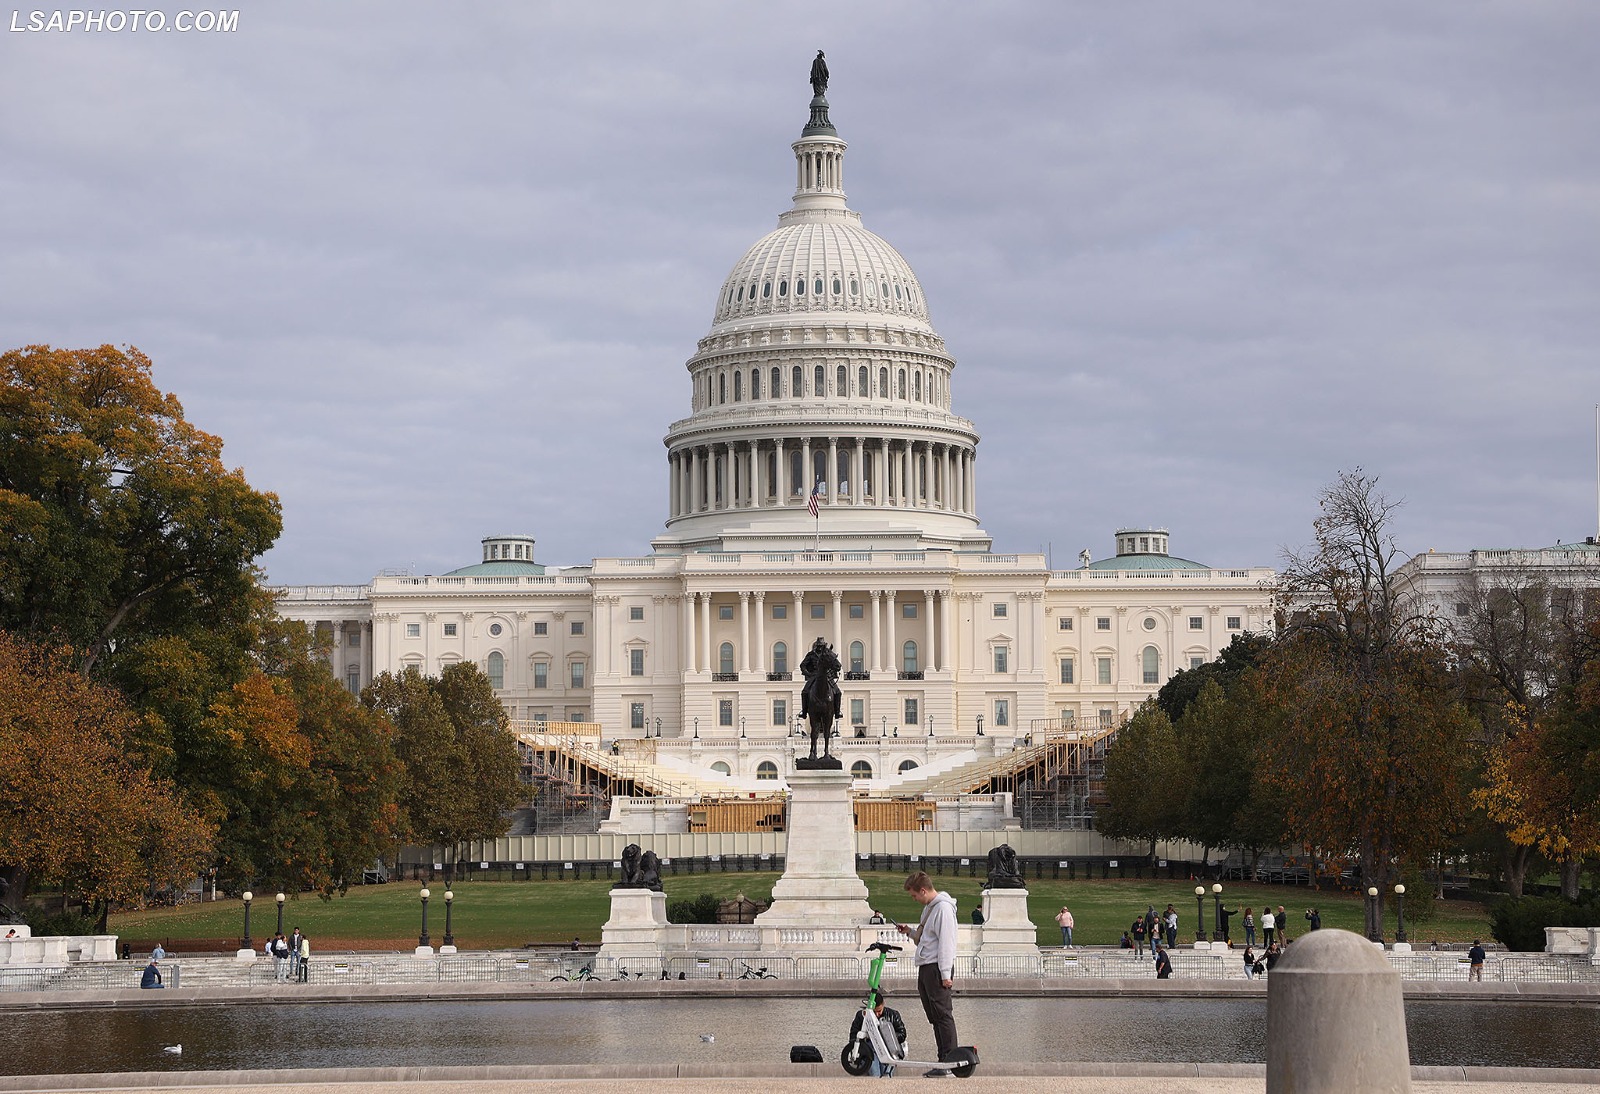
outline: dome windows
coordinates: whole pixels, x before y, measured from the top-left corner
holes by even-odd
[[[889,289],[887,281],[882,281],[880,284],[881,294],[884,300],[887,301],[889,294]]]
[[[894,290],[895,298],[898,300],[902,298],[901,287],[898,283],[894,286]]]
[[[826,395],[825,384],[825,373],[824,368],[821,364],[814,366],[813,385],[813,394],[818,397],[822,397]]]
[[[805,295],[806,289],[806,281],[804,276],[796,277],[795,286],[795,293],[796,297]]]
[[[788,292],[788,279],[781,279],[778,284],[778,294],[779,298],[786,297]]]
[[[768,281],[763,283],[762,288],[762,299],[770,299],[772,292],[772,283]]]
[[[841,364],[836,368],[836,394],[843,396],[849,395],[848,380],[848,374],[846,366]]]
[[[837,296],[841,294],[842,290],[841,279],[836,275],[832,281],[832,289],[833,295]],[[821,279],[817,280],[817,290],[820,295],[821,290]]]
[[[859,295],[859,283],[856,278],[852,277],[850,284],[850,295],[854,297]]]
[[[797,365],[792,368],[790,395],[797,398],[803,395],[803,372],[801,367]]]
[[[777,398],[781,397],[782,390],[781,371],[779,367],[772,367],[770,375],[770,398]]]

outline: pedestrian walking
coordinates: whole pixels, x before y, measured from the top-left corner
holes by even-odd
[[[274,960],[275,981],[282,983],[288,981],[289,967],[289,949],[287,941],[282,933],[277,933],[272,940],[271,953]]]
[[[1475,939],[1468,955],[1469,967],[1468,980],[1482,982],[1484,966],[1486,959],[1486,952],[1479,939]]]
[[[1166,942],[1169,949],[1176,947],[1178,930],[1178,914],[1173,905],[1169,903],[1165,912],[1164,923],[1166,931]]]
[[[1155,960],[1156,976],[1159,979],[1171,978],[1173,966],[1167,949],[1163,943],[1157,943]]]
[[[1281,905],[1277,907],[1275,919],[1278,931],[1278,939],[1280,945],[1289,942],[1289,921],[1284,907]]]
[[[299,983],[308,983],[309,960],[311,949],[308,936],[301,935],[299,944],[297,970]]]

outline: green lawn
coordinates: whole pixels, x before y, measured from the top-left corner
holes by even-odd
[[[454,935],[462,949],[515,948],[527,943],[560,944],[578,936],[587,944],[596,944],[609,910],[607,880],[591,881],[471,882],[455,886]],[[1171,901],[1180,913],[1180,941],[1193,941],[1195,922],[1193,882],[1120,880],[1083,881],[1031,880],[1029,904],[1041,944],[1058,945],[1061,937],[1052,919],[1065,902],[1076,918],[1075,942],[1081,945],[1115,945],[1134,916],[1153,903],[1159,913]],[[303,894],[286,902],[284,930],[300,926],[317,945],[338,949],[400,949],[413,946],[420,929],[419,885],[411,882],[354,887],[347,895],[327,901]],[[136,939],[237,938],[242,931],[242,904],[234,900],[114,915],[109,928],[120,936]],[[1289,887],[1233,883],[1224,892],[1228,907],[1286,905],[1292,936],[1305,933],[1304,909],[1320,907],[1324,926],[1361,930],[1363,912],[1356,896]],[[709,892],[729,898],[740,892],[758,900],[768,897],[776,873],[669,875],[665,880],[669,903]],[[1441,902],[1429,923],[1407,925],[1412,940],[1468,941],[1489,935],[1484,906],[1468,902]],[[898,921],[914,921],[920,909],[903,890],[900,874],[864,874],[874,906]],[[955,895],[964,922],[978,902],[980,878],[935,877],[937,885]],[[252,904],[252,935],[259,941],[275,927],[276,908],[270,897]],[[436,946],[444,933],[443,885],[433,885],[428,927]],[[1240,916],[1232,920],[1235,943],[1243,941]],[[1394,922],[1391,906],[1385,932],[1392,938]],[[1208,930],[1213,901],[1206,896]]]

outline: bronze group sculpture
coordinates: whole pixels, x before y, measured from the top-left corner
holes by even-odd
[[[819,636],[799,667],[805,681],[801,693],[801,713],[808,721],[810,732],[810,757],[797,758],[795,767],[805,769],[842,769],[842,762],[831,754],[831,740],[834,723],[841,717],[842,696],[836,682],[841,669],[840,660],[826,641]],[[823,755],[819,757],[817,751],[819,735],[823,743]]]
[[[659,892],[664,891],[660,875],[660,860],[654,851],[642,851],[638,843],[631,843],[624,848],[621,858],[622,875],[615,888],[639,888]]]
[[[1001,844],[990,851],[987,857],[988,877],[984,888],[999,889],[1026,889],[1026,883],[1021,876],[1015,851],[1007,844]]]

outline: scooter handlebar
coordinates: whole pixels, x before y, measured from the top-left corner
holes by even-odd
[[[881,942],[877,942],[869,945],[866,949],[866,952],[878,951],[883,953],[896,952],[903,950],[904,947]]]

